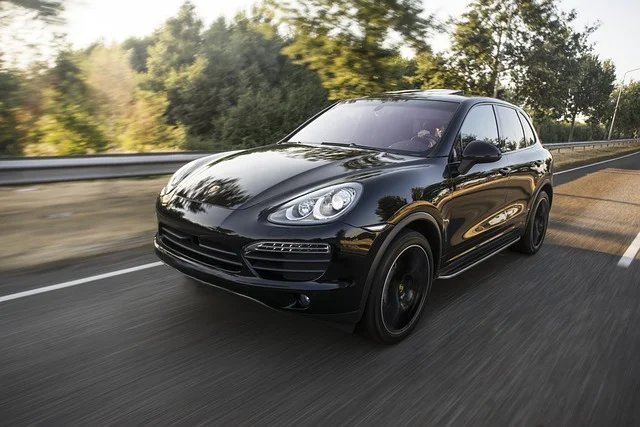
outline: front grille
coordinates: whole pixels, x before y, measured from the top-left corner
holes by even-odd
[[[329,244],[319,243],[275,242],[260,242],[246,246],[244,257],[253,270],[262,278],[273,280],[306,281],[314,280],[323,275],[327,268],[331,259],[331,250]]]
[[[195,236],[169,227],[161,223],[159,230],[159,236],[162,243],[171,250],[202,264],[219,269],[236,273],[241,271],[243,267],[242,259],[233,251],[219,242],[206,237]]]

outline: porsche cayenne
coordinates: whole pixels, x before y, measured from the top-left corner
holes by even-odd
[[[360,325],[373,339],[390,344],[405,338],[417,324],[434,280],[454,277],[508,247],[530,255],[536,253],[543,243],[553,196],[551,154],[541,146],[529,116],[520,108],[498,99],[463,96],[460,92],[444,90],[398,92],[337,102],[314,116],[278,143],[237,151],[214,154],[189,163],[176,172],[159,195],[156,206],[159,225],[155,241],[156,253],[165,263],[198,280],[250,298],[279,310],[297,312],[349,325]]]

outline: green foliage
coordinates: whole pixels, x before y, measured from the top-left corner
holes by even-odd
[[[476,87],[473,80],[465,80],[465,77],[455,69],[451,62],[444,55],[427,52],[423,52],[415,58],[415,72],[407,79],[417,88],[425,89],[436,88],[450,88],[463,89],[467,93],[472,95],[484,93]]]
[[[322,108],[326,103],[326,94],[317,76],[305,67],[294,64],[280,52],[286,44],[277,34],[274,27],[264,22],[261,15],[250,18],[239,14],[229,25],[222,19],[215,21],[203,35],[202,47],[194,61],[189,65],[170,75],[165,82],[169,101],[170,119],[185,126],[190,136],[189,141],[201,148],[204,141],[211,141],[212,146],[247,147],[274,142],[284,136],[305,118]]]
[[[66,155],[92,153],[102,151],[107,144],[99,125],[92,120],[92,116],[82,109],[80,105],[69,103],[63,103],[57,104],[52,102],[49,107],[48,112],[40,118],[36,125],[34,132],[39,144],[33,148],[32,154],[47,154]],[[55,93],[51,98],[56,98]]]
[[[101,123],[106,138],[110,141],[110,145],[115,146],[119,145],[119,139],[125,130],[132,117],[134,105],[134,96],[136,88],[135,76],[129,62],[129,54],[116,45],[110,46],[98,45],[93,48],[83,62],[83,79],[91,93],[91,100],[94,116],[97,122]]]
[[[12,73],[0,71],[0,153],[16,155],[21,153],[20,142],[23,136],[19,124],[18,115],[22,100],[20,96],[21,85],[16,76]]]
[[[607,109],[611,93],[614,87],[615,75],[615,68],[610,61],[600,61],[596,55],[584,55],[577,60],[575,70],[571,75],[568,101],[567,99],[566,115],[571,121],[571,129],[567,141],[573,140],[573,131],[576,118],[578,114],[584,115],[589,123],[598,123],[599,119]]]
[[[517,47],[516,54],[523,62],[512,68],[510,73],[515,99],[529,108],[536,119],[541,120],[546,117],[558,119],[564,115],[568,97],[579,66],[579,58],[592,50],[586,43],[586,38],[595,28],[585,28],[583,32],[575,32],[570,25],[575,19],[574,11],[568,14],[558,11],[555,2],[551,0],[543,0],[539,11],[528,11],[531,20],[538,29],[527,36]]]
[[[571,26],[575,19],[575,12],[566,13],[559,10],[555,0],[474,0],[459,20],[455,21],[455,27],[452,37],[452,49],[446,60],[451,65],[443,67],[449,77],[447,82],[458,83],[460,88],[472,94],[503,97],[509,95],[517,102],[526,105],[531,112],[541,119],[548,115],[559,119],[564,112],[574,70],[578,55],[589,50],[585,43],[585,38],[594,28],[587,28],[582,32],[575,32]]]
[[[543,143],[567,142],[571,133],[571,124],[564,121],[559,121],[548,119],[538,123],[538,135]],[[606,139],[606,126],[591,122],[593,123],[575,123],[573,133],[573,141],[580,141],[601,140]]]
[[[146,62],[148,74],[147,86],[152,90],[157,91],[164,90],[167,79],[175,72],[194,63],[200,45],[201,39],[202,21],[195,15],[195,6],[187,1],[181,7],[177,16],[169,19],[166,23],[154,37],[153,42],[149,47]]]
[[[299,64],[304,64],[318,73],[331,99],[377,93],[402,87],[404,79],[398,77],[398,67],[403,68],[397,61],[401,47],[408,47],[419,53],[429,51],[426,36],[434,26],[432,16],[424,16],[420,0],[369,0],[308,0],[281,3],[280,10],[293,35],[293,41],[282,51]]]
[[[12,7],[34,13],[34,18],[45,22],[58,24],[62,22],[60,15],[64,9],[63,1],[55,0],[0,0],[0,12],[1,12]]]
[[[79,154],[103,151],[107,146],[107,140],[104,135],[101,122],[95,120],[95,110],[92,103],[92,92],[84,80],[76,55],[72,52],[67,50],[60,53],[50,74],[51,82],[50,88],[45,91],[44,114],[38,121],[32,131],[32,135],[41,147],[33,149],[36,153],[73,154]]]
[[[76,52],[66,46],[63,35],[57,39],[55,64],[35,63],[23,69],[0,68],[0,155],[78,154],[111,151],[155,151],[181,149],[213,150],[252,147],[278,141],[310,116],[329,104],[330,99],[412,88],[459,88],[473,95],[493,95],[516,102],[532,113],[543,142],[602,139],[612,116],[617,92],[611,93],[616,72],[611,62],[599,60],[585,40],[593,28],[574,31],[575,12],[561,12],[557,0],[473,0],[460,18],[452,22],[451,49],[445,53],[432,53],[426,40],[430,31],[438,28],[432,15],[424,14],[421,0],[296,0],[274,5],[272,0],[266,0],[247,14],[238,14],[233,20],[217,19],[206,29],[191,2],[184,3],[176,14],[147,37],[131,38],[117,46],[97,42]],[[623,89],[613,137],[628,137],[638,133],[640,125],[640,84],[633,83]],[[0,12],[22,9],[47,22],[58,18],[63,2],[54,0],[0,0]],[[400,54],[408,49],[416,53],[409,59]]]
[[[139,38],[133,37],[129,38],[122,43],[122,48],[125,50],[130,52],[130,64],[134,71],[139,73],[143,73],[147,71],[147,65],[148,51],[154,40],[152,36],[147,36],[149,37]]]
[[[128,118],[127,125],[122,136],[121,147],[127,151],[163,151],[181,148],[185,141],[185,131],[183,127],[166,124],[163,119],[163,113],[167,110],[168,102],[162,94],[140,89],[135,92],[135,103]]]
[[[622,138],[640,137],[640,81],[633,81],[623,87],[614,125],[613,133],[613,137]],[[614,100],[618,95],[619,88],[612,94],[612,106]]]

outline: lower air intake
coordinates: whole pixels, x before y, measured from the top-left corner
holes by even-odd
[[[244,256],[247,262],[258,275],[265,279],[295,281],[311,281],[317,279],[323,275],[327,268],[331,259],[331,249],[329,245],[324,243],[278,242],[259,242],[247,246],[244,251]]]

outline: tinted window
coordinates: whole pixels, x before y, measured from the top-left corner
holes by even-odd
[[[516,110],[506,107],[496,106],[496,111],[500,129],[501,147],[500,147],[503,152],[515,150],[524,146],[524,134],[523,129],[517,114]]]
[[[460,133],[461,151],[469,143],[473,141],[478,140],[489,142],[498,146],[498,133],[496,121],[493,109],[491,105],[481,105],[473,108],[467,115],[461,129]]]
[[[522,113],[518,112],[524,131],[525,138],[525,142],[524,146],[530,146],[534,144],[535,144],[535,135],[529,121],[528,121]]]
[[[364,145],[375,148],[420,152],[431,150],[441,137],[458,107],[457,103],[438,101],[398,99],[381,99],[379,100],[354,100],[341,102],[315,119],[288,139],[292,142],[317,143],[328,142]]]

